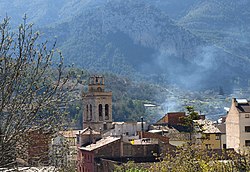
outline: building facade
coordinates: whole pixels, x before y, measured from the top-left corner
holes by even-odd
[[[90,127],[94,130],[99,131],[104,131],[110,129],[112,126],[112,92],[106,92],[105,89],[104,77],[100,76],[93,76],[89,78],[88,91],[87,93],[83,93],[83,129],[89,127]]]
[[[223,144],[221,142],[222,134],[220,130],[213,122],[214,121],[199,119],[201,120],[194,120],[195,124],[195,126],[196,144],[200,144],[206,149],[222,149],[221,145]]]
[[[224,120],[224,123],[216,124],[214,125],[220,130],[221,134],[221,149],[226,149],[226,125]]]
[[[235,151],[244,151],[245,149],[250,147],[250,103],[248,100],[244,99],[239,99],[233,98],[232,100],[232,104],[227,116],[226,121],[226,144],[227,148],[234,148]]]
[[[157,160],[153,153],[159,154],[158,139],[144,139],[136,140],[133,144],[124,142],[122,140],[120,137],[107,137],[103,138],[95,143],[84,147],[80,147],[78,153],[78,164],[77,166],[78,172],[95,172],[99,171],[104,172],[110,172],[115,170],[113,169],[108,169],[105,163],[101,160],[106,159],[112,159],[121,163],[122,159],[136,159],[134,158],[153,160],[151,159]],[[163,143],[168,146],[170,145]]]

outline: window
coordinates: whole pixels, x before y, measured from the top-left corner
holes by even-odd
[[[206,134],[205,138],[208,140],[210,140],[210,134]]]
[[[103,129],[106,130],[107,130],[107,124],[105,122],[103,125]]]
[[[102,104],[99,104],[99,119],[100,121],[103,120],[103,115]]]
[[[92,105],[90,105],[90,120],[92,120]]]
[[[101,86],[100,88],[99,86],[97,89],[98,92],[101,92],[102,90]]]
[[[223,149],[226,149],[226,144],[223,144]]]
[[[211,149],[211,144],[206,144],[205,147],[206,145],[206,149]]]
[[[216,140],[220,140],[220,134],[216,134]]]
[[[80,142],[80,137],[81,136],[77,135],[77,144],[81,143]]]
[[[86,105],[86,119],[89,120],[89,112],[88,105]]]
[[[245,114],[245,118],[250,118],[250,114]]]
[[[250,132],[250,126],[245,126],[245,132]]]
[[[109,120],[109,105],[107,104],[105,104],[105,120]]]
[[[250,146],[250,140],[245,140],[245,146]]]

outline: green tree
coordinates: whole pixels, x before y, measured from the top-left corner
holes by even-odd
[[[199,115],[198,112],[196,112],[193,106],[186,106],[187,114],[185,117],[181,117],[181,122],[182,120],[183,125],[187,127],[190,134],[190,142],[192,139],[192,135],[195,131],[194,126],[195,126],[194,124],[194,120],[198,120],[199,119]]]
[[[177,148],[174,152],[175,153],[163,155],[163,157],[159,158],[160,162],[150,163],[144,163],[138,164],[129,162],[117,167],[115,171],[138,171],[167,172],[209,172],[213,171],[220,172],[231,171],[229,172],[238,171],[242,171],[246,172],[250,171],[250,155],[248,150],[245,155],[240,155],[233,151],[229,150],[225,151],[221,154],[216,153],[216,151],[210,150],[205,149],[196,145],[186,145]]]
[[[60,52],[56,50],[56,44],[54,43],[50,45],[48,42],[43,42],[41,41],[39,32],[34,32],[33,29],[32,24],[27,24],[27,20],[25,16],[23,22],[16,30],[12,30],[9,23],[10,19],[6,16],[0,24],[0,109],[0,167],[7,167],[16,165],[17,157],[21,157],[26,154],[25,145],[29,140],[28,134],[32,130],[42,131],[45,130],[52,132],[59,130],[63,123],[63,119],[66,115],[65,110],[68,100],[67,96],[72,87],[74,86],[65,84],[69,81],[69,76],[63,72],[63,57]]]

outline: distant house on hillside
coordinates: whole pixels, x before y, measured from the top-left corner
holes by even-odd
[[[227,148],[234,148],[236,152],[237,151],[242,151],[248,147],[249,149],[250,145],[250,101],[249,101],[245,99],[239,99],[233,98],[232,101],[231,107],[228,113],[226,120],[226,142]]]

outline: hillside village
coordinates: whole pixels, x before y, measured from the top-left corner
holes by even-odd
[[[250,21],[250,1],[244,0],[209,0],[205,1],[195,0],[183,1],[179,0],[132,0],[128,1],[116,0],[38,0],[34,1],[14,0],[1,0],[0,5],[0,79],[0,172],[22,171],[27,172],[114,172],[158,172],[204,172],[217,171],[246,172],[250,171],[250,59]]]
[[[160,157],[166,154],[174,156],[174,150],[183,145],[197,145],[202,149],[210,150],[226,159],[225,152],[232,152],[241,154],[248,150],[250,143],[250,102],[245,99],[232,98],[232,102],[231,107],[225,116],[221,118],[216,122],[210,121],[204,115],[196,113],[191,106],[191,111],[185,112],[169,112],[155,123],[146,123],[142,117],[136,122],[116,122],[112,120],[112,92],[105,91],[105,81],[103,76],[93,76],[89,78],[88,91],[82,95],[83,105],[84,109],[82,130],[76,130],[60,131],[57,137],[53,138],[51,143],[51,137],[45,133],[39,134],[40,132],[30,135],[34,137],[35,143],[30,144],[27,159],[28,164],[32,165],[45,164],[48,162],[52,163],[55,167],[62,167],[70,164],[80,172],[85,172],[104,171],[102,172],[114,171],[117,166],[123,166],[122,164],[132,161],[139,164],[158,163]],[[192,118],[192,125],[186,124],[184,119],[191,115],[191,113],[197,114],[194,121]],[[48,152],[42,159],[36,159],[41,152]]]

